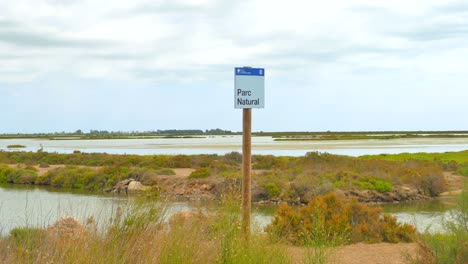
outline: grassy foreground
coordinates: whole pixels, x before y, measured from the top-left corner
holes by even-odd
[[[91,218],[83,225],[70,218],[62,219],[47,228],[41,229],[32,227],[16,228],[11,231],[9,236],[0,239],[0,263],[6,263],[298,263],[327,263],[337,246],[362,241],[373,242],[386,241],[390,242],[409,241],[414,237],[414,228],[396,223],[387,216],[381,218],[378,210],[343,199],[335,195],[328,195],[311,202],[301,214],[306,217],[303,223],[284,218],[285,214],[279,210],[273,223],[267,229],[267,234],[255,228],[249,237],[242,232],[239,206],[240,202],[239,195],[234,192],[228,192],[220,202],[220,207],[216,211],[207,213],[197,212],[186,212],[175,215],[167,222],[164,217],[167,213],[163,206],[158,206],[152,201],[146,200],[119,211],[105,224],[105,228],[97,231],[97,220]],[[303,254],[291,258],[290,249],[299,244]],[[291,241],[289,236],[294,233],[299,234],[300,240]],[[309,228],[312,223],[316,228]],[[367,238],[378,239],[373,241]]]

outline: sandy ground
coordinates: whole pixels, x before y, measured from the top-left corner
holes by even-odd
[[[452,174],[454,173],[448,172],[443,172],[444,177],[446,182],[446,186],[448,191],[446,192],[441,193],[440,196],[454,195],[459,194],[463,191],[464,183],[466,181],[466,177]]]
[[[175,172],[176,176],[183,177],[187,177],[196,169],[186,168],[179,168],[175,169],[171,169]],[[50,170],[57,168],[61,168],[67,166],[65,165],[49,165],[49,167],[45,168],[40,168],[38,165],[32,166],[37,169],[38,173],[38,175],[43,175],[49,171]],[[27,165],[21,164],[8,164],[9,167],[14,168],[23,168]],[[80,167],[85,167],[95,169],[99,169],[102,167],[77,166]]]
[[[57,168],[61,168],[67,166],[65,165],[59,164],[61,165],[48,165],[50,166],[46,168],[42,168],[37,165],[33,166],[33,167],[37,169],[37,172],[40,176],[45,174],[50,170]],[[27,166],[24,164],[8,164],[9,167],[14,168],[23,168]],[[76,166],[85,168],[84,167],[93,169],[97,170],[101,168],[101,167],[82,166]]]
[[[177,169],[171,169],[175,172],[176,176],[184,177],[188,177],[194,170],[195,172],[195,169],[187,168],[177,168],[179,169],[175,168]]]
[[[356,244],[343,246],[332,250],[327,260],[327,263],[334,264],[399,264],[410,263],[411,258],[416,258],[418,251],[418,243],[399,243],[395,244],[387,243],[367,244],[363,243],[358,243]],[[311,263],[313,256],[310,250],[302,247],[290,247],[290,253],[293,263]]]

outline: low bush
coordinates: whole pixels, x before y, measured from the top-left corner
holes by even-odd
[[[10,166],[0,164],[0,184],[3,184],[8,183],[8,180],[10,176],[11,173],[12,175],[15,171],[15,169],[8,167]]]
[[[326,195],[317,197],[310,201],[308,205],[296,210],[287,205],[282,205],[278,210],[272,223],[266,229],[272,239],[285,239],[293,244],[306,245],[311,241],[329,241],[334,244],[345,244],[363,241],[370,242],[398,242],[402,241],[406,242],[411,241],[413,236],[416,232],[415,228],[407,224],[399,224],[394,217],[387,215],[381,216],[381,208],[374,208],[359,203],[355,200],[347,200],[339,198],[336,194],[331,193]]]
[[[377,179],[372,177],[367,177],[359,181],[355,181],[353,184],[362,188],[363,189],[371,190],[375,190],[382,193],[386,192],[390,192],[394,189],[393,188],[392,184],[386,181]]]
[[[190,179],[205,178],[209,177],[211,174],[210,169],[208,168],[199,168],[191,173],[188,178]]]
[[[36,171],[27,169],[19,169],[21,170],[17,170],[15,173],[11,174],[11,178],[9,179],[9,183],[20,184],[34,184],[38,176]]]
[[[35,183],[38,176],[36,171],[34,170],[28,169],[28,166],[24,169],[17,169],[11,168],[5,165],[0,165],[0,184],[3,183],[3,184],[7,183],[22,184],[33,184]]]
[[[281,191],[279,187],[274,183],[268,183],[264,186],[267,192],[269,198],[279,197],[278,196],[280,195]]]
[[[6,147],[10,149],[13,148],[26,148],[26,146],[17,144],[12,144],[14,145],[9,145]]]
[[[104,190],[112,187],[120,180],[128,177],[129,171],[128,167],[120,167],[116,166],[112,167],[106,167],[99,169],[85,167],[69,166],[51,169],[45,174],[37,178],[36,184],[45,185],[50,185],[55,187],[70,188],[74,188],[92,191]]]
[[[225,154],[222,159],[226,164],[231,165],[238,165],[242,163],[242,154],[241,154],[238,152],[232,152]]]

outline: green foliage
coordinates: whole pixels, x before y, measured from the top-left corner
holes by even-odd
[[[463,176],[468,176],[468,166],[464,167],[463,167],[459,169],[458,173]]]
[[[274,183],[280,188],[281,198],[289,202],[306,203],[315,196],[330,192],[334,188],[345,189],[357,186],[382,192],[392,191],[393,186],[405,184],[423,191],[426,195],[435,196],[444,191],[445,185],[442,170],[446,167],[456,168],[463,171],[466,166],[461,164],[453,165],[451,161],[428,159],[410,159],[402,161],[389,161],[379,156],[369,156],[357,158],[315,152],[311,152],[302,157],[282,157],[254,155],[253,160],[253,167],[262,171],[254,175],[257,185],[262,188],[263,195],[256,197],[268,197],[267,191],[264,187],[269,183]],[[240,165],[242,158],[241,154],[234,152],[220,156],[216,155],[115,155],[99,153],[86,153],[64,154],[41,152],[0,152],[0,163],[43,164],[61,164],[79,166],[96,166],[103,167],[75,180],[66,175],[57,175],[54,181],[48,175],[40,178],[39,183],[95,190],[101,190],[110,187],[120,179],[127,178],[134,178],[146,185],[158,184],[158,175],[174,174],[169,168],[201,168],[192,177],[206,177],[210,175],[230,179],[240,177]],[[446,154],[461,157],[464,152]],[[5,177],[0,172],[0,182],[5,181]],[[414,154],[415,158],[423,154]]]
[[[23,227],[13,228],[10,232],[10,238],[18,249],[19,248],[29,251],[32,251],[38,247],[45,238],[45,232],[41,229],[37,228]]]
[[[87,167],[69,166],[54,168],[43,175],[38,177],[36,184],[45,185],[50,185],[55,187],[70,188],[74,188],[92,191],[101,191],[107,188],[110,188],[119,181],[127,177],[129,173],[129,169],[126,167],[113,166],[115,167],[104,167],[100,169],[95,169]]]
[[[274,183],[270,183],[272,182],[265,184],[265,188],[267,192],[269,198],[279,197],[281,191],[279,187]]]
[[[11,168],[10,167],[6,165],[0,164],[0,184],[4,184],[9,182],[10,175],[14,173],[15,171],[15,169]]]
[[[9,176],[11,176],[9,179],[9,183],[20,184],[34,184],[37,178],[37,172],[33,170],[25,169],[19,169],[14,173]]]
[[[11,168],[5,165],[0,165],[0,183],[6,184],[4,183],[25,184],[33,184],[36,182],[37,176],[37,172],[34,170],[32,170],[27,167],[24,169],[17,169]]]
[[[289,161],[288,157],[276,157],[272,155],[264,155],[262,156],[258,155],[254,155],[253,158],[253,169],[286,169],[288,166]]]
[[[228,153],[223,156],[223,160],[226,164],[233,165],[238,165],[242,163],[242,154],[241,154],[238,152],[231,152],[229,153]]]
[[[390,242],[411,241],[416,229],[410,225],[397,223],[394,217],[387,215],[381,216],[381,209],[369,207],[354,200],[348,201],[340,198],[334,193],[323,196],[319,196],[312,200],[308,205],[296,210],[287,205],[282,205],[278,210],[273,221],[266,229],[272,238],[277,239],[285,239],[295,244],[306,245],[311,241],[328,241],[335,244],[345,244],[351,242],[358,242],[362,241],[371,242]]]
[[[12,144],[14,145],[9,145],[6,147],[11,149],[12,148],[26,148],[26,146],[17,144]]]
[[[242,177],[240,170],[224,170],[226,171],[219,172],[217,176],[220,177],[227,179],[238,179]]]
[[[363,189],[371,190],[375,190],[382,193],[386,192],[390,192],[394,189],[393,188],[392,184],[386,181],[377,179],[372,177],[368,177],[364,178],[359,181],[355,181],[353,184],[362,188]]]
[[[13,228],[10,232],[10,236],[16,243],[20,244],[25,243],[32,238],[38,234],[40,234],[44,231],[38,228],[20,227],[16,227],[18,228]]]
[[[468,150],[457,152],[431,153],[408,153],[392,154],[370,155],[361,156],[360,158],[374,160],[401,161],[399,162],[406,161],[416,160],[427,161],[440,161],[443,163],[447,163],[453,161],[457,163],[462,164],[468,163]]]
[[[211,173],[209,168],[199,168],[191,173],[188,178],[190,179],[205,178],[209,177]]]

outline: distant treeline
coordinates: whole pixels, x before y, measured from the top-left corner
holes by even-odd
[[[261,131],[252,133],[253,136],[270,136],[280,140],[319,140],[342,139],[380,139],[403,138],[428,137],[446,138],[459,137],[468,137],[468,131],[462,131],[359,131],[333,131],[311,132],[304,131],[288,132],[267,132]],[[174,129],[146,131],[123,131],[91,130],[87,132],[80,130],[72,132],[36,133],[24,134],[26,133],[6,134],[0,134],[0,139],[13,138],[39,138],[58,139],[68,137],[72,137],[78,139],[115,139],[138,138],[173,136],[189,136],[212,135],[239,135],[243,132],[234,132],[217,128],[204,130],[198,129]]]
[[[291,136],[315,136],[326,135],[331,136],[336,135],[334,136],[345,135],[396,135],[394,134],[403,135],[420,135],[424,134],[433,135],[438,135],[459,134],[468,135],[468,130],[462,130],[458,131],[309,131],[311,132],[305,131],[299,131],[277,132],[254,132],[253,135],[278,137]]]
[[[43,133],[32,133],[0,134],[0,138],[52,138],[67,137],[90,138],[117,138],[140,137],[162,136],[181,135],[181,136],[188,135],[224,135],[241,134],[238,132],[233,132],[229,130],[225,130],[217,128],[215,129],[209,129],[205,130],[195,129],[181,129],[183,130],[175,129],[164,130],[144,131],[133,131],[129,132],[123,131],[94,130],[88,131],[90,132],[85,132],[81,130],[77,130],[73,132],[69,132],[61,131],[63,132]]]

